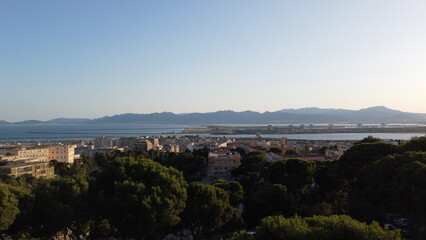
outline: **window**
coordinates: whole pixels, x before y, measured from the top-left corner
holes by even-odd
[[[19,172],[31,172],[32,171],[32,167],[21,167],[23,168],[19,168]]]

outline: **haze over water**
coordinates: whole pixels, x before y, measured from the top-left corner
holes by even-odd
[[[159,136],[164,135],[173,136],[194,135],[238,138],[247,137],[256,137],[252,134],[226,135],[194,134],[180,134],[179,132],[187,128],[198,128],[203,126],[195,125],[161,124],[84,124],[74,125],[68,124],[66,125],[26,125],[0,126],[0,142],[31,141],[39,140],[42,141],[58,141],[81,140],[90,140],[100,136],[106,136],[112,138],[143,136]],[[359,140],[365,137],[370,136],[386,139],[398,139],[407,140],[417,136],[424,136],[426,133],[322,133],[320,134],[262,134],[261,136],[265,138],[278,138],[285,137],[291,139],[322,140]]]

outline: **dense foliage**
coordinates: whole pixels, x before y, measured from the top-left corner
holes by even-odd
[[[118,157],[108,163],[103,170],[97,173],[92,185],[91,192],[93,199],[93,205],[94,215],[100,218],[107,220],[117,228],[120,236],[141,238],[146,237],[154,238],[161,235],[165,228],[175,225],[181,221],[179,215],[185,207],[185,201],[187,197],[186,188],[186,183],[181,173],[174,169],[165,167],[148,159],[128,157]]]
[[[393,231],[381,228],[377,222],[373,222],[370,224],[363,223],[344,215],[334,215],[330,216],[316,216],[303,218],[297,217],[286,218],[282,216],[273,216],[264,218],[256,229],[256,233],[253,237],[249,235],[244,231],[235,234],[235,240],[262,240],[266,239],[271,240],[339,240],[343,239],[348,240],[397,240],[402,239],[400,233],[397,231]]]
[[[235,239],[401,239],[400,233],[380,227],[389,222],[388,215],[404,220],[399,226],[404,236],[414,239],[426,238],[426,187],[426,137],[416,138],[401,145],[393,145],[371,137],[355,143],[339,160],[331,162],[313,162],[293,158],[280,160],[274,163],[268,163],[264,152],[244,153],[240,167],[232,171],[233,181],[218,180],[205,185],[199,182],[205,177],[208,149],[203,149],[193,153],[135,152],[131,151],[123,153],[115,152],[98,153],[93,159],[86,155],[82,156],[82,164],[70,165],[52,160],[57,177],[50,179],[36,179],[27,175],[16,178],[0,174],[0,237],[12,239],[84,239],[105,239],[111,237],[126,239],[161,239],[170,234],[186,239],[229,239],[235,231]],[[245,234],[244,229],[255,229],[256,234]]]
[[[186,204],[186,208],[183,214],[183,222],[191,232],[194,239],[197,240],[211,235],[211,233],[220,231],[228,222],[236,222],[240,219],[240,215],[239,211],[231,206],[229,202],[229,195],[226,191],[211,185],[196,183],[191,183],[188,188],[188,198]]]

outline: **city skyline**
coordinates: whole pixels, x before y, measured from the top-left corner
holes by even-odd
[[[221,110],[245,111],[249,110],[261,112],[304,107],[339,108],[355,110],[375,106],[382,106],[407,112],[426,113],[426,80],[426,46],[426,17],[423,13],[426,3],[421,1],[402,2],[398,1],[317,2],[261,1],[222,1],[148,2],[81,1],[65,2],[49,1],[29,2],[8,1],[0,3],[0,80],[3,92],[0,96],[0,120],[19,121],[32,119],[47,120],[60,117],[71,118],[94,118],[132,112],[136,113],[171,112],[177,113],[200,112],[213,112]]]

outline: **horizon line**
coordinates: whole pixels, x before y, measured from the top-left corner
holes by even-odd
[[[389,110],[398,111],[405,113],[420,114],[426,114],[426,113],[414,112],[407,112],[395,109],[389,108],[385,106],[381,105],[366,107],[357,109],[335,108],[308,107],[292,108],[284,108],[279,110],[273,111],[263,111],[246,110],[238,111],[229,109],[225,110],[221,110],[205,112],[183,112],[179,113],[175,112],[167,111],[144,113],[129,112],[121,113],[110,115],[105,115],[91,118],[87,117],[58,117],[45,120],[29,119],[17,121],[11,121],[0,119],[2,121],[9,123],[19,123],[23,122],[34,121],[47,122],[60,119],[79,120],[77,119],[88,120],[93,120],[102,118],[106,117],[110,117],[128,114],[141,115],[160,114],[165,113],[169,113],[177,115],[181,115],[192,114],[196,113],[203,114],[222,112],[233,112],[237,113],[248,112],[253,112],[262,114],[266,113],[279,112],[287,110],[296,110],[309,109],[332,110],[338,110],[357,111],[375,108],[384,108]]]

